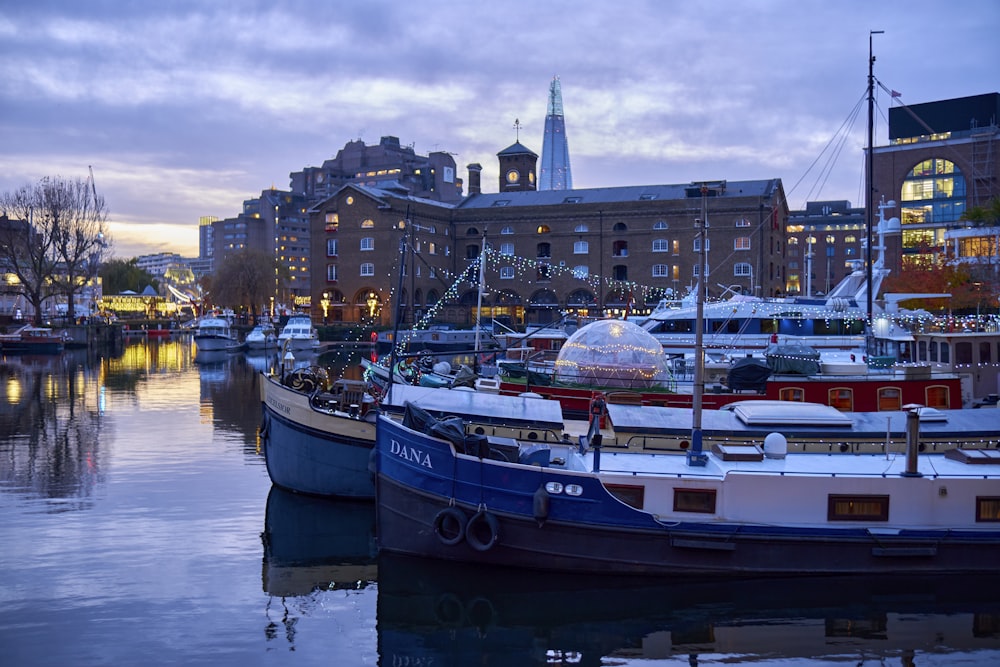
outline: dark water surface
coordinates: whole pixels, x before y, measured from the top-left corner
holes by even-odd
[[[308,499],[271,488],[255,434],[260,418],[257,371],[271,360],[237,355],[196,358],[190,340],[136,342],[114,357],[74,350],[57,357],[3,357],[0,361],[0,665],[305,665],[413,667],[448,665],[914,665],[1000,665],[1000,589],[997,578],[716,582],[628,582],[491,572],[397,558],[376,559],[373,504]],[[323,364],[354,367],[358,358],[322,357]]]

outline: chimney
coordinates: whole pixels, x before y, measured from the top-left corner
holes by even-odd
[[[472,163],[467,165],[468,175],[468,192],[469,196],[481,194],[481,176],[482,166],[478,163]]]

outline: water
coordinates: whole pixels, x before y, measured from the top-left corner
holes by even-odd
[[[995,579],[892,581],[838,580],[740,583],[628,582],[478,571],[412,560],[375,558],[374,506],[299,497],[271,488],[255,434],[260,418],[257,370],[273,360],[235,355],[196,359],[190,340],[135,342],[114,358],[75,350],[58,357],[7,357],[0,360],[0,665],[380,665],[391,667],[454,665],[672,665],[750,663],[761,665],[1000,665],[1000,594]],[[357,357],[323,357],[319,362],[356,371]]]

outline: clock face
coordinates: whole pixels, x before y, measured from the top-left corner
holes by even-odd
[[[351,206],[354,202],[354,200],[353,196],[348,196],[346,199],[346,203]]]
[[[512,169],[507,172],[506,178],[508,183],[517,183],[520,176],[518,170]]]
[[[535,181],[535,176],[534,172],[529,172],[528,177],[529,183],[533,184]]]

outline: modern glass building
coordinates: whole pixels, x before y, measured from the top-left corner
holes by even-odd
[[[554,77],[550,85],[548,108],[546,117],[540,166],[538,190],[573,190],[568,144],[566,133],[560,82],[558,77]]]

